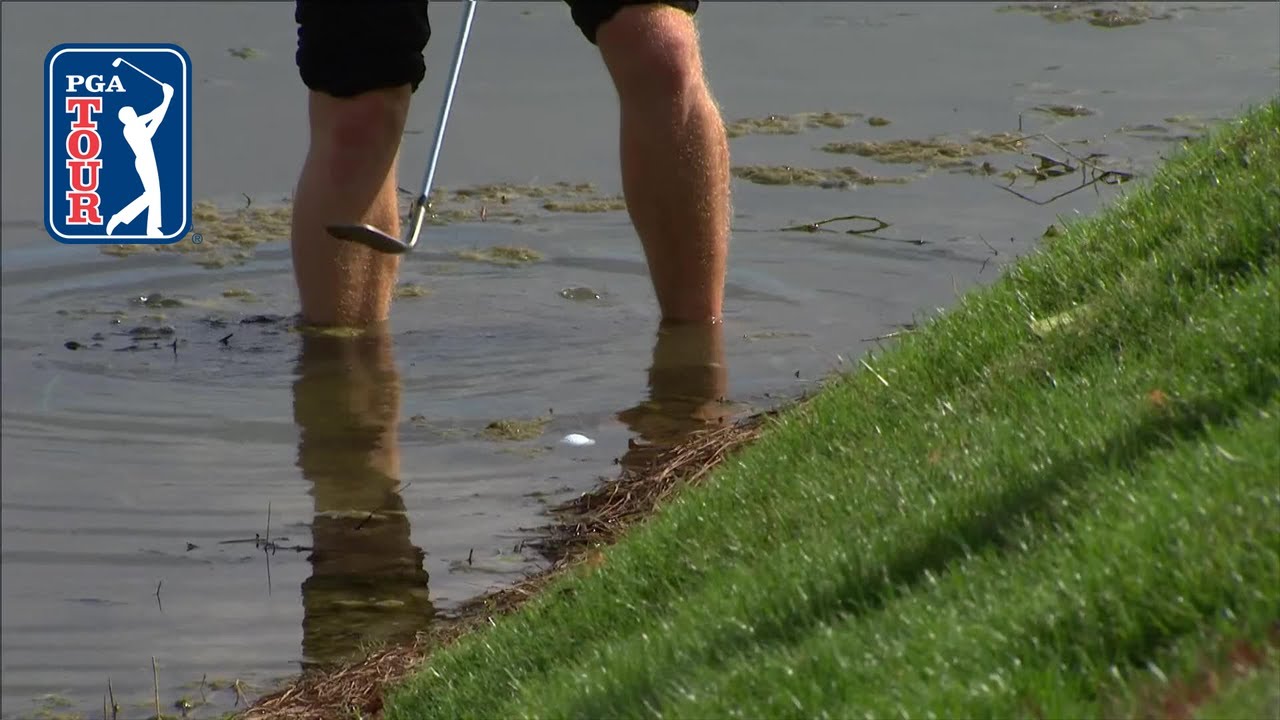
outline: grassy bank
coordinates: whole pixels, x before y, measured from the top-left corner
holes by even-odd
[[[1153,180],[1095,218],[1072,224],[1039,253],[1016,264],[994,287],[968,295],[956,308],[807,402],[617,546],[585,576],[562,579],[514,614],[440,652],[387,702],[388,719],[443,717],[1060,717],[1173,715],[1208,712],[1231,718],[1275,714],[1274,646],[1280,643],[1280,269],[1280,105],[1273,102],[1230,124],[1168,163]]]

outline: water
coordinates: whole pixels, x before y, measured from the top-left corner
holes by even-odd
[[[1091,212],[1125,186],[1082,190],[1040,207],[998,189],[993,178],[937,170],[906,184],[834,189],[735,183],[735,232],[724,336],[660,337],[642,256],[623,213],[538,213],[523,223],[471,222],[430,229],[421,252],[406,258],[402,279],[430,292],[397,301],[388,337],[358,342],[303,337],[290,324],[296,303],[284,238],[258,245],[247,262],[211,270],[176,252],[112,258],[91,247],[58,246],[41,229],[40,103],[42,58],[58,42],[121,39],[178,42],[191,53],[195,74],[194,195],[225,205],[269,206],[289,194],[305,149],[305,97],[292,63],[292,4],[262,3],[84,4],[3,4],[3,466],[3,717],[26,717],[65,698],[78,713],[100,708],[108,677],[129,718],[147,713],[155,657],[163,702],[198,697],[205,677],[209,714],[232,707],[236,694],[212,683],[240,679],[261,690],[308,662],[333,659],[369,641],[398,638],[468,597],[519,577],[539,563],[519,542],[546,519],[542,510],[616,473],[632,439],[651,440],[687,430],[686,416],[745,412],[803,392],[823,375],[975,284],[991,281],[1060,217]],[[1113,156],[1122,169],[1147,172],[1191,121],[1226,117],[1277,92],[1280,12],[1273,3],[1151,3],[1169,17],[1115,30],[997,11],[995,4],[708,3],[702,15],[705,54],[714,89],[729,119],[828,110],[886,117],[891,125],[816,129],[797,135],[751,135],[733,139],[734,164],[851,165],[877,175],[912,175],[916,168],[816,150],[825,142],[1003,131],[1036,130]],[[605,72],[557,3],[489,3],[480,8],[437,180],[446,189],[486,183],[594,183],[603,195],[617,194],[615,102]],[[401,184],[415,188],[428,150],[459,7],[434,4],[435,37],[405,140]],[[875,236],[776,231],[782,227],[857,212],[893,223]],[[536,249],[543,261],[510,268],[467,260],[458,252],[504,244]],[[484,433],[495,420],[545,419],[534,440],[496,441]],[[1087,106],[1088,116],[1054,120],[1028,110],[1046,103]],[[1027,192],[1040,199],[1073,186],[1061,177]],[[573,431],[597,440],[582,448],[556,442]],[[991,157],[1000,171],[1034,159]],[[247,45],[259,53],[246,61],[227,51]],[[262,551],[269,510],[273,552]]]

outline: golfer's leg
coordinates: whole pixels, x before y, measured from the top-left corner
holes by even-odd
[[[618,92],[621,116],[621,163],[623,187],[630,215],[643,245],[663,318],[668,321],[707,321],[721,318],[727,260],[730,213],[728,145],[723,122],[704,77],[697,34],[691,13],[664,3],[625,4],[601,22],[594,36]],[[673,3],[694,9],[697,3]],[[620,4],[601,2],[594,7]]]
[[[394,235],[400,233],[395,166],[410,98],[424,75],[422,52],[429,36],[425,0],[351,4],[298,0],[296,7],[299,35],[297,61],[303,81],[309,87],[309,145],[294,198],[291,245],[303,321],[320,325],[365,326],[388,318],[399,258],[333,237],[325,229],[332,224],[367,223]]]
[[[334,238],[326,230],[332,224],[367,223],[394,235],[399,233],[396,188],[396,158],[410,91],[406,88],[371,91],[352,98],[337,98],[318,92],[309,93],[310,144],[295,194],[291,233],[293,262],[304,322],[321,325],[364,326],[387,319],[391,293],[397,275],[398,257]]]

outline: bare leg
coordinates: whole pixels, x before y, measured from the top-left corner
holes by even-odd
[[[728,143],[722,119],[705,80],[695,24],[688,14],[669,6],[655,4],[625,7],[599,28],[596,41],[618,92],[621,117],[621,163],[623,187],[630,216],[642,242],[663,319],[676,322],[703,322],[721,319],[728,248],[730,212]]]
[[[388,319],[392,293],[398,275],[399,257],[331,237],[325,228],[330,224],[367,223],[397,236],[400,230],[396,184],[396,165],[400,141],[411,97],[408,85],[394,89],[369,92],[354,98],[335,98],[315,91],[309,95],[310,144],[294,199],[291,240],[294,268],[304,322],[316,325],[363,327]]]

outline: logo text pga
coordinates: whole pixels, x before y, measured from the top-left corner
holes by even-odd
[[[173,44],[64,44],[51,49],[45,62],[45,222],[48,232],[60,242],[79,244],[151,243],[166,244],[180,241],[191,228],[191,62],[185,50]]]

